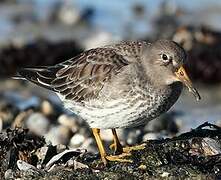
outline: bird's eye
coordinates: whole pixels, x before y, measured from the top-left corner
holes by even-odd
[[[167,61],[171,60],[170,59],[168,55],[164,54],[161,55],[162,60]]]

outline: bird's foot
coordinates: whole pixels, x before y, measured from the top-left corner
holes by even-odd
[[[109,148],[114,151],[115,156],[116,154],[129,153],[132,151],[143,150],[145,148],[145,144],[138,145],[132,146],[123,147],[119,144],[114,143],[110,145]]]
[[[123,148],[123,152],[126,153],[131,153],[129,152],[134,151],[143,150],[145,148],[145,144],[140,144],[142,145],[128,146]]]
[[[106,156],[106,159],[109,161],[116,161],[126,163],[132,163],[133,161],[129,159],[126,159],[126,157],[131,156],[131,153],[121,153],[123,154],[115,155]]]
[[[134,162],[130,159],[128,159],[126,158],[132,155],[131,153],[132,151],[143,150],[145,148],[145,144],[138,145],[134,146],[123,147],[118,145],[114,143],[110,145],[110,149],[114,150],[115,154],[118,152],[118,153],[119,154],[115,155],[106,156],[106,159],[109,161],[115,161],[127,163],[131,163]]]

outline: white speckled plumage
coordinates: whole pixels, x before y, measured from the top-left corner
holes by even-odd
[[[124,42],[117,44],[89,50],[82,53],[78,56],[57,65],[41,69],[31,68],[27,68],[20,71],[20,74],[29,80],[48,89],[55,91],[64,103],[65,107],[73,111],[87,121],[89,125],[93,128],[107,129],[132,127],[140,125],[153,119],[165,112],[175,103],[180,95],[183,86],[181,82],[176,78],[174,74],[183,64],[186,60],[186,56],[185,52],[179,45],[172,41],[164,40],[160,40],[152,44],[148,44],[144,42]]]

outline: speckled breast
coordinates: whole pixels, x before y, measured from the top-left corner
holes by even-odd
[[[179,82],[178,82],[167,87],[169,88],[157,89],[149,88],[147,92],[146,93],[142,95],[139,92],[139,98],[135,98],[133,101],[134,103],[131,110],[128,109],[131,113],[125,116],[124,118],[128,120],[124,123],[124,126],[122,122],[121,127],[133,127],[138,126],[144,124],[157,117],[166,112],[172,107],[179,97],[182,91],[183,85]]]
[[[125,97],[109,101],[103,102],[98,100],[88,103],[86,103],[84,107],[78,106],[75,105],[73,109],[76,113],[76,110],[80,116],[85,119],[92,128],[108,129],[113,128],[125,128],[138,126],[147,122],[157,117],[170,109],[172,105],[176,102],[181,93],[182,89],[182,83],[175,83],[165,88],[160,89],[150,88],[144,92],[144,90],[140,91],[138,90],[133,92]]]

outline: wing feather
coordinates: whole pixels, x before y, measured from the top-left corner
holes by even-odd
[[[96,98],[103,86],[107,83],[115,76],[121,72],[123,68],[131,64],[130,57],[134,56],[134,57],[138,56],[138,53],[141,53],[141,47],[143,44],[131,42],[131,44],[126,43],[120,44],[113,46],[109,46],[101,48],[92,49],[84,52],[77,56],[62,63],[58,64],[54,66],[43,68],[26,68],[19,71],[19,74],[29,80],[36,84],[59,93],[69,100],[73,100],[79,102],[84,100]]]
[[[111,49],[100,48],[90,51],[90,50],[83,53],[79,56],[63,63],[57,65],[53,67],[49,67],[41,69],[35,68],[27,68],[19,70],[19,74],[29,80],[36,84],[59,93],[67,99],[71,100],[80,101],[85,100],[89,98],[94,98],[97,96],[107,80],[110,79],[113,74],[117,74],[122,67],[128,65],[127,61],[124,60],[122,55],[118,55],[116,52]],[[109,53],[109,59],[105,55],[104,57],[105,53]],[[113,60],[110,59],[111,57]]]

